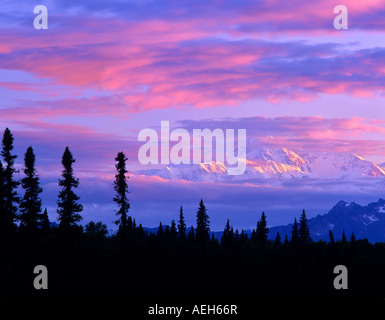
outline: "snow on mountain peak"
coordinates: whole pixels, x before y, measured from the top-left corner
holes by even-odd
[[[199,165],[201,169],[207,172],[220,173],[226,173],[227,171],[227,167],[223,164],[219,162],[213,161],[207,164],[205,163],[200,163]]]
[[[227,168],[223,163],[216,162],[186,165],[170,165],[164,168],[157,170],[143,170],[137,173],[148,175],[155,175],[169,179],[181,179],[193,181],[209,181],[213,182],[224,181],[249,181],[256,178],[325,178],[341,179],[346,180],[365,177],[385,177],[385,170],[374,163],[364,159],[364,158],[353,153],[313,152],[296,152],[287,148],[284,147],[280,148],[256,148],[247,153],[246,160],[247,167],[243,175],[229,177],[227,174]]]

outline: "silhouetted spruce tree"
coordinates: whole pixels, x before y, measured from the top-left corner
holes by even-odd
[[[266,216],[264,212],[263,211],[261,217],[257,223],[256,236],[256,240],[262,244],[266,246],[268,233],[269,232],[269,228],[267,228],[267,223]]]
[[[301,216],[300,216],[298,233],[299,237],[299,243],[302,245],[308,245],[312,240],[310,234],[310,230],[307,221],[305,210],[303,210]]]
[[[224,229],[221,239],[221,245],[224,246],[230,247],[234,242],[234,233],[232,227],[230,226],[229,219],[227,219],[227,222]]]
[[[209,215],[208,217],[207,212],[207,210],[203,202],[203,200],[201,200],[199,206],[196,216],[197,225],[195,239],[196,237],[197,242],[206,242],[210,240]]]
[[[233,241],[235,245],[237,245],[238,247],[240,240],[239,230],[237,228],[234,233],[233,228],[234,227],[231,227],[231,231],[234,235],[233,237],[234,241]]]
[[[133,231],[136,227],[136,223],[134,218],[133,220],[131,216],[128,216],[127,219],[127,226],[126,228],[128,232],[129,232]]]
[[[173,220],[171,221],[170,234],[170,238],[173,240],[177,238],[177,235],[178,233],[175,220]]]
[[[356,238],[354,234],[354,233],[353,231],[350,238],[349,247],[349,252],[350,256],[356,255],[355,254],[357,250],[357,247]]]
[[[4,201],[4,182],[5,184],[4,170],[2,162],[0,160],[0,230],[2,225],[3,227],[4,225],[4,219],[5,215],[4,210],[5,210]]]
[[[280,246],[281,244],[281,237],[279,233],[280,232],[277,232],[274,242],[274,246]]]
[[[17,204],[19,204],[20,200],[16,190],[20,183],[20,182],[14,179],[14,174],[16,173],[16,169],[14,167],[14,163],[17,156],[12,154],[14,138],[10,130],[6,128],[3,135],[1,155],[6,165],[3,169],[3,197],[4,205],[1,219],[0,220],[0,233],[4,233],[11,232],[16,230],[16,226],[15,222],[18,218],[17,213],[18,209]]]
[[[291,244],[294,245],[298,245],[299,241],[299,235],[297,219],[295,217],[294,222],[291,233],[292,234],[291,239]]]
[[[166,240],[170,240],[171,237],[170,236],[171,232],[170,234],[170,228],[167,224],[166,227],[164,229],[164,237]]]
[[[39,195],[42,191],[42,188],[40,186],[39,178],[36,172],[35,165],[35,156],[32,147],[29,147],[25,154],[24,160],[24,164],[25,168],[23,169],[25,176],[21,182],[22,187],[25,191],[25,192],[20,204],[20,230],[32,232],[37,230],[41,221],[42,217],[41,210],[41,199]]]
[[[211,235],[210,241],[212,244],[219,245],[219,241],[215,238],[215,236],[213,232]]]
[[[251,240],[252,241],[256,241],[257,237],[256,235],[256,231],[254,228],[251,233],[250,241]],[[258,223],[257,221],[257,225],[258,227]]]
[[[187,239],[190,241],[193,241],[195,238],[195,231],[193,226],[192,225],[187,235]]]
[[[79,186],[79,179],[74,177],[73,172],[72,166],[75,161],[71,152],[67,146],[62,158],[63,171],[62,169],[62,179],[59,179],[59,186],[62,187],[61,191],[59,192],[58,201],[57,200],[58,207],[57,211],[59,216],[58,219],[60,222],[58,227],[64,230],[74,227],[78,226],[76,223],[80,221],[82,218],[80,214],[83,210],[83,206],[77,202],[81,198],[75,194],[73,190]]]
[[[177,227],[178,227],[179,236],[183,239],[186,238],[186,225],[183,213],[183,209],[181,205],[180,209],[178,225]]]
[[[347,240],[344,230],[342,232],[341,242],[342,244],[346,244],[347,242]]]
[[[127,196],[128,192],[128,188],[127,181],[128,177],[126,175],[127,171],[126,168],[126,164],[127,158],[123,152],[119,152],[114,160],[117,162],[115,166],[118,173],[115,175],[114,188],[116,192],[116,195],[113,200],[116,202],[120,209],[115,214],[121,217],[115,222],[118,226],[118,234],[122,235],[122,236],[126,235],[129,231],[130,227],[128,224],[128,219],[127,215],[130,205]]]
[[[242,229],[241,231],[240,238],[239,243],[240,241],[240,245],[244,244],[248,239],[248,236],[246,232]]]
[[[142,224],[138,224],[140,225],[136,228],[135,232],[135,236],[139,241],[143,241],[145,240],[147,236],[146,233],[143,228]]]
[[[162,222],[160,222],[158,229],[156,233],[158,239],[161,240],[164,238],[164,232],[165,234],[163,227]]]
[[[332,232],[333,231],[329,230],[329,241],[331,245],[334,245],[335,243],[334,237]]]
[[[287,245],[289,244],[288,236],[289,235],[285,234],[284,244]]]
[[[41,215],[39,224],[41,228],[42,231],[47,231],[51,228],[47,210],[45,207],[45,209],[42,215]]]
[[[106,225],[101,222],[97,222],[91,221],[89,223],[85,225],[85,233],[90,237],[94,239],[102,240],[102,239],[106,238],[107,234],[108,234],[107,227]]]

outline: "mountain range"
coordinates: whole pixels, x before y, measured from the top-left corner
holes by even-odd
[[[353,231],[356,239],[368,239],[371,243],[380,242],[385,242],[385,199],[380,199],[376,202],[372,202],[365,206],[362,206],[354,202],[339,201],[328,213],[308,219],[308,223],[312,240],[317,241],[322,240],[329,241],[329,230],[332,231],[335,241],[341,240],[343,231],[349,241]],[[274,240],[278,231],[283,242],[286,234],[290,241],[293,224],[270,227],[267,239]],[[212,231],[213,236],[220,241],[223,231]],[[144,228],[145,231],[155,233],[159,229],[156,227],[154,228]],[[248,229],[243,231],[250,237],[253,230]],[[190,231],[190,226],[186,231]]]
[[[232,176],[227,174],[227,167],[223,164],[214,161],[208,164],[169,165],[159,169],[155,169],[138,171],[137,174],[150,176],[154,175],[171,180],[185,180],[197,182],[244,183],[257,184],[266,181],[270,184],[292,186],[293,184],[308,186],[312,188],[326,188],[330,191],[335,192],[350,190],[361,192],[365,190],[385,190],[385,163],[380,165],[366,159],[354,153],[318,152],[297,152],[284,148],[256,148],[247,153],[246,159],[247,167],[244,175]],[[353,231],[357,238],[367,238],[370,242],[385,241],[385,200],[381,199],[364,207],[354,202],[349,203],[342,201],[338,202],[328,213],[314,217],[308,220],[312,238],[316,241],[329,239],[329,229],[333,232],[335,240],[340,239],[343,231],[348,239]],[[283,239],[286,233],[290,239],[292,224],[287,225],[271,227],[269,234],[269,239],[274,239],[278,231]],[[214,232],[215,238],[220,239],[222,231]],[[251,230],[246,230],[246,233],[251,234]]]
[[[359,239],[367,238],[370,242],[385,242],[385,199],[380,199],[376,202],[372,202],[365,206],[362,206],[354,202],[348,203],[344,201],[339,201],[327,214],[321,215],[308,219],[308,223],[310,230],[312,239],[315,241],[329,239],[329,230],[332,231],[335,241],[340,240],[343,231],[348,239],[349,239],[353,231],[356,238]],[[287,235],[290,240],[293,223],[285,226],[278,226],[270,228],[269,233],[269,238],[274,239],[278,231],[283,239]]]
[[[317,241],[322,240],[329,241],[329,230],[332,231],[335,241],[341,240],[343,231],[349,241],[353,231],[356,239],[368,239],[371,243],[380,242],[385,242],[385,199],[380,199],[376,202],[372,202],[365,206],[362,206],[354,202],[339,201],[328,213],[308,219],[308,223],[312,240]],[[293,223],[286,225],[270,227],[268,237],[270,240],[274,240],[278,231],[283,242],[286,234],[290,241]],[[214,238],[220,240],[224,231],[214,231]],[[250,237],[252,231],[248,229],[244,232]]]
[[[385,168],[356,154],[352,153],[320,152],[297,152],[284,148],[257,148],[247,153],[246,160],[246,170],[244,174],[232,176],[227,174],[227,165],[213,161],[207,164],[204,163],[196,164],[169,165],[159,169],[141,170],[136,173],[151,176],[153,175],[172,180],[179,180],[217,182],[248,182],[254,179],[277,179],[316,178],[342,180],[348,180],[366,177],[385,177]]]

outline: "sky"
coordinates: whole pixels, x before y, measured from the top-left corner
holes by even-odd
[[[80,179],[79,195],[84,206],[83,223],[99,219],[112,228],[117,208],[113,202],[114,157],[121,150],[128,156],[131,214],[139,223],[151,227],[177,219],[179,207],[184,205],[187,223],[193,224],[199,200],[205,199],[214,230],[222,229],[228,216],[238,228],[252,228],[264,209],[271,225],[289,223],[305,206],[311,216],[326,212],[338,201],[375,201],[383,190],[372,190],[368,193],[323,191],[320,197],[318,190],[290,185],[280,187],[240,185],[236,188],[222,184],[206,184],[181,181],[164,181],[160,178],[136,176],[134,171],[146,169],[138,160],[138,132],[146,128],[160,129],[160,121],[169,121],[172,128],[200,128],[216,126],[222,128],[247,128],[248,137],[254,137],[258,142],[303,151],[353,152],[371,161],[385,163],[385,19],[385,0],[348,1],[348,30],[337,30],[333,27],[335,2],[330,0],[316,1],[295,0],[283,3],[277,0],[211,0],[157,0],[90,0],[20,1],[1,0],[0,6],[0,131],[10,127],[15,139],[16,164],[21,169],[25,150],[32,144],[37,158],[37,166],[44,190],[42,196],[52,221],[56,219],[57,182],[61,171],[60,160],[65,149],[68,145],[77,160],[73,168]],[[48,10],[48,29],[35,29],[33,23],[36,15],[33,10],[36,5],[45,5]]]

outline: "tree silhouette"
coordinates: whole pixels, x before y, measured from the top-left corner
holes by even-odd
[[[250,241],[251,240],[252,241],[256,241],[257,237],[256,235],[256,231],[254,228],[251,233]],[[258,221],[257,224],[258,226]]]
[[[161,221],[158,228],[158,229],[156,233],[158,239],[161,240],[164,238],[164,234],[165,232]]]
[[[20,201],[19,197],[16,190],[20,183],[20,182],[14,179],[14,174],[16,173],[16,169],[14,167],[14,162],[17,156],[12,154],[14,138],[10,130],[6,128],[3,135],[1,155],[6,165],[2,170],[3,174],[3,198],[4,204],[3,209],[2,216],[0,220],[0,231],[5,232],[11,232],[16,230],[16,226],[15,221],[18,218],[17,215],[18,208],[17,205]]]
[[[183,208],[181,205],[180,209],[179,218],[177,228],[178,226],[178,231],[181,238],[184,239],[186,236],[186,225],[183,213]]]
[[[85,233],[91,237],[95,238],[100,240],[105,238],[106,237],[108,233],[107,228],[107,226],[101,222],[96,222],[90,221],[89,223],[85,225]]]
[[[267,223],[266,216],[264,212],[262,212],[261,217],[257,223],[256,236],[255,236],[257,241],[266,246],[268,233],[269,232],[269,228],[267,228]]]
[[[177,235],[178,233],[175,220],[173,220],[171,221],[170,234],[170,238],[173,240],[177,238]]]
[[[4,189],[5,179],[5,174],[2,162],[0,160],[0,231],[4,230],[2,229],[5,225],[6,216],[5,209]]]
[[[287,245],[289,245],[288,235],[286,233],[285,235],[284,244]]]
[[[44,211],[41,215],[39,224],[41,228],[42,231],[48,231],[50,228],[50,223],[47,210],[46,207]]]
[[[299,243],[302,245],[308,245],[312,240],[310,236],[310,230],[307,221],[305,210],[303,210],[301,216],[300,216],[298,233],[299,235]]]
[[[351,257],[355,255],[357,248],[356,238],[353,231],[350,238],[349,247],[349,253]]]
[[[329,240],[331,245],[334,245],[335,243],[334,237],[332,231],[333,230],[329,230]]]
[[[115,192],[116,190],[116,195],[113,200],[116,202],[119,207],[119,209],[116,214],[116,215],[120,216],[116,223],[118,226],[118,233],[121,235],[126,234],[129,230],[127,214],[130,206],[127,196],[128,192],[128,188],[127,181],[128,177],[126,175],[127,171],[126,168],[126,164],[127,158],[123,152],[119,152],[114,160],[117,162],[115,166],[118,173],[115,175],[114,188]]]
[[[293,245],[298,245],[299,241],[299,235],[297,219],[295,217],[293,227],[292,226],[292,231],[291,234],[292,232],[291,243]]]
[[[187,235],[187,239],[191,241],[193,241],[195,239],[195,235],[196,233],[193,226],[191,226],[189,231]]]
[[[281,237],[279,233],[280,232],[277,232],[274,242],[274,246],[280,246],[282,244],[281,241]]]
[[[25,176],[21,182],[22,187],[25,191],[25,192],[20,204],[20,230],[29,231],[36,231],[42,218],[41,211],[41,199],[39,195],[42,191],[42,188],[40,186],[39,178],[36,172],[35,165],[35,156],[32,147],[29,147],[25,154],[24,160],[24,164],[25,168],[23,169]]]
[[[164,229],[164,237],[166,240],[170,240],[171,236],[170,238],[171,233],[170,231],[170,227],[171,226],[167,225],[166,226]]]
[[[230,226],[229,219],[227,219],[227,222],[221,238],[221,245],[229,247],[229,246],[233,245],[234,239],[234,235],[233,228]]]
[[[239,244],[242,245],[247,242],[248,238],[248,236],[246,232],[245,232],[242,228],[241,233],[239,237]]]
[[[347,240],[344,230],[342,232],[341,242],[342,244],[346,244],[347,242]]]
[[[207,212],[207,210],[204,204],[202,199],[201,199],[198,210],[196,216],[197,225],[196,230],[196,238],[197,242],[206,242],[210,240],[209,215],[208,217]]]
[[[75,161],[71,152],[67,146],[62,157],[63,170],[62,171],[62,179],[59,179],[59,186],[63,188],[60,190],[57,203],[58,205],[58,209],[57,211],[59,216],[58,219],[60,221],[59,226],[62,229],[67,229],[78,225],[76,223],[83,219],[79,213],[83,211],[83,206],[77,202],[81,198],[74,193],[73,189],[79,187],[79,179],[74,177],[72,165]]]

